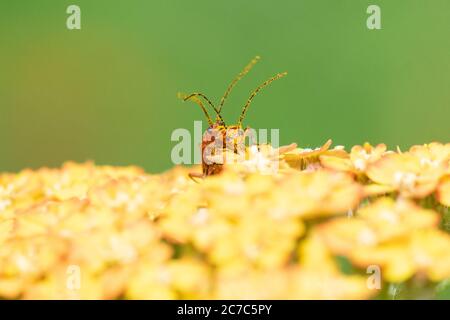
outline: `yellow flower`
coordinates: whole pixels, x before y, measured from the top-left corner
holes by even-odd
[[[383,198],[378,200],[373,204],[359,210],[355,218],[341,218],[330,221],[318,226],[316,230],[317,234],[334,254],[347,256],[355,264],[364,268],[370,265],[378,265],[382,267],[382,277],[388,281],[395,282],[403,282],[415,274],[425,273],[428,278],[433,281],[443,280],[450,275],[450,254],[443,248],[450,247],[450,236],[437,229],[440,219],[439,214],[431,210],[424,209],[406,200],[395,201],[389,198]]]
[[[271,193],[270,197],[274,198],[274,203],[278,202],[280,206],[285,205],[287,213],[304,218],[304,219],[335,215],[345,213],[355,208],[358,204],[362,197],[362,189],[360,185],[354,181],[351,176],[343,172],[336,172],[322,169],[317,171],[309,172],[301,172],[285,177]]]
[[[43,185],[39,175],[34,172],[34,171],[27,169],[15,175],[3,174],[0,180],[0,212],[6,209],[11,210],[20,210],[34,205],[44,198]]]
[[[88,206],[88,202],[85,200],[80,200],[76,198],[60,202],[51,200],[43,201],[34,206],[24,210],[19,214],[15,215],[15,225],[14,232],[16,237],[28,237],[41,235],[42,236],[47,235],[52,232],[63,234],[67,230],[61,227],[61,222],[71,218],[74,215],[85,212]],[[84,231],[88,226],[85,220],[80,226]],[[97,220],[101,216],[96,216]]]
[[[12,219],[5,219],[7,220],[0,221],[0,246],[11,236],[14,226],[14,220]]]
[[[437,194],[437,198],[439,202],[445,206],[450,207],[450,175],[448,175],[441,181],[438,187]]]
[[[107,227],[96,230],[87,236],[82,236],[82,234],[76,234],[70,238],[71,249],[68,255],[67,259],[70,263],[82,266],[91,272],[101,272],[111,265],[125,265],[130,264],[140,259],[149,249],[158,250],[158,246],[164,245],[159,242],[159,234],[149,220],[140,220],[128,226],[123,230]]]
[[[334,155],[327,155],[325,154],[320,156],[320,161],[322,165],[327,168],[339,171],[344,171],[353,173],[359,175],[364,173],[368,165],[376,161],[381,158],[381,156],[385,154],[386,150],[386,144],[379,144],[375,147],[366,142],[363,146],[359,146],[359,145],[352,147],[351,151],[349,155],[345,154],[345,155],[340,154]]]
[[[282,265],[288,260],[298,238],[303,232],[304,227],[301,221],[293,215],[289,214],[284,198],[274,199],[270,196],[277,182],[274,177],[257,173],[244,176],[233,170],[225,169],[221,175],[209,177],[199,185],[193,186],[185,192],[172,197],[158,222],[164,233],[170,240],[176,242],[193,244],[196,249],[206,254],[210,262],[218,266],[228,268],[237,264],[248,264],[266,268]]]
[[[102,185],[91,188],[88,194],[88,197],[93,206],[105,208],[110,208],[118,213],[123,215],[123,219],[131,220],[139,219],[151,213],[155,215],[159,214],[157,205],[163,206],[158,202],[169,197],[166,191],[161,192],[162,188],[158,186],[160,181],[156,179],[145,177],[138,177],[136,178],[122,178],[110,180]],[[151,203],[145,201],[150,195],[153,196],[155,201]]]
[[[409,201],[398,200],[396,201],[391,198],[381,198],[372,204],[359,210],[357,216],[365,220],[376,234],[379,242],[398,237],[404,236],[415,230],[427,228],[433,228],[438,227],[440,220],[440,216],[432,210],[422,208]]]
[[[296,148],[296,144],[292,144],[287,146],[283,146],[279,148],[274,148],[268,144],[264,144],[260,145],[253,145],[245,149],[245,153],[238,154],[228,151],[223,152],[223,157],[225,160],[225,168],[243,174],[257,173],[269,175],[273,175],[279,173],[283,173],[286,171],[292,170],[288,164],[284,159],[285,155],[286,154]],[[215,161],[219,163],[221,161]]]
[[[450,162],[450,143],[442,144],[437,142],[433,142],[429,144],[412,146],[409,151],[412,154],[420,159],[422,163],[432,166],[437,166],[443,163],[448,165]]]
[[[293,168],[300,170],[308,169],[309,170],[314,170],[318,168],[318,158],[322,155],[326,153],[329,149],[332,143],[330,138],[323,146],[313,149],[307,149],[298,148],[292,151],[290,151],[283,155],[283,159]],[[336,150],[332,150],[331,154],[337,153],[340,154],[342,150],[338,147]]]
[[[168,263],[168,268],[171,279],[171,284],[174,290],[180,295],[179,298],[188,299],[203,299],[208,297],[210,289],[210,281],[211,271],[209,266],[198,260],[190,258],[185,258],[178,260],[173,260]]]
[[[385,154],[381,159],[369,165],[366,172],[368,177],[373,181],[382,185],[391,187],[396,190],[404,197],[423,198],[434,192],[440,179],[446,173],[448,163],[439,161],[433,161],[428,158],[422,157],[415,153],[410,152],[401,154],[395,153]]]
[[[29,279],[27,279],[19,277],[0,277],[0,296],[4,299],[18,299],[24,290],[30,283]]]
[[[450,277],[450,256],[449,252],[450,242],[450,236],[449,234],[439,230],[421,230],[414,233],[412,237],[410,247],[412,259],[416,262],[419,271],[425,272],[429,279],[433,281],[439,281]]]
[[[136,270],[128,281],[127,287],[125,293],[125,299],[137,299],[154,300],[161,299],[163,300],[176,299],[178,294],[171,288],[170,283],[171,279],[170,274],[165,265],[154,265],[153,263],[145,264],[140,263],[138,270]]]
[[[227,178],[226,173],[221,184],[215,184],[217,178],[213,177],[205,182],[203,191],[195,191],[196,196],[190,192],[174,197],[167,207],[167,211],[163,214],[158,222],[166,236],[173,241],[184,243],[192,243],[197,250],[206,253],[212,263],[221,266],[227,266],[237,263],[247,263],[267,267],[284,263],[288,259],[296,240],[303,233],[303,226],[300,220],[284,214],[279,215],[273,208],[269,207],[261,196],[269,193],[271,185],[263,175],[250,176],[246,182],[231,175]],[[259,183],[260,188],[259,192],[246,186],[246,184]],[[198,199],[199,194],[203,194],[203,199]],[[268,183],[264,188],[264,181]]]
[[[214,299],[221,299],[226,300],[230,299],[243,300],[257,300],[262,299],[266,300],[271,299],[290,299],[289,285],[290,279],[288,270],[282,269],[266,270],[244,269],[237,269],[232,271],[228,270],[224,271],[218,273],[216,283],[212,297]]]
[[[202,299],[207,298],[210,290],[210,271],[208,266],[197,260],[186,258],[178,260],[172,260],[165,264],[157,265],[150,263],[139,264],[137,269],[129,280],[125,294],[126,298],[133,299]]]
[[[355,218],[343,218],[335,219],[317,226],[317,231],[334,253],[348,255],[352,249],[358,246],[375,246],[380,243],[408,236],[412,231],[427,228],[435,228],[439,225],[440,219],[439,214],[431,210],[421,208],[413,203],[406,200],[402,200],[396,201],[390,198],[380,198],[372,204],[359,210]]]
[[[444,280],[450,277],[450,256],[448,249],[450,246],[450,235],[442,231],[434,229],[425,229],[423,230],[416,230],[410,234],[410,236],[398,241],[392,241],[373,247],[360,247],[356,248],[352,255],[352,261],[356,264],[365,266],[374,264],[382,267],[382,277],[389,282],[404,282],[415,274],[422,275],[435,282]]]
[[[348,299],[352,300],[359,299],[367,299],[376,294],[377,290],[369,290],[365,276],[353,275],[348,276],[337,273],[335,274],[322,274],[310,269],[308,270],[303,270],[300,268],[294,271],[290,280],[290,284],[292,291],[290,299],[298,299],[343,300]]]
[[[157,221],[157,225],[163,233],[164,237],[175,243],[186,243],[190,241],[196,227],[201,227],[205,222],[209,226],[219,224],[221,224],[221,220],[213,216],[206,215],[204,211],[198,210],[204,205],[199,185],[195,185],[188,189],[184,192],[174,195],[167,204],[163,212]]]
[[[9,239],[0,246],[0,279],[9,279],[12,277],[27,279],[36,279],[44,275],[65,256],[68,246],[67,242],[53,236],[36,236],[27,238]]]
[[[341,274],[333,258],[328,250],[319,239],[310,237],[305,240],[300,249],[300,264],[281,268],[263,270],[244,268],[237,268],[219,272],[214,298],[221,299],[365,299],[377,293],[368,289],[366,282],[366,277],[355,275],[345,275]]]
[[[384,281],[401,282],[415,276],[436,282],[450,277],[450,235],[440,230],[440,214],[431,209],[425,209],[407,198],[423,198],[436,190],[436,200],[448,207],[450,190],[449,146],[437,143],[413,147],[406,153],[387,153],[384,144],[373,147],[368,144],[353,147],[349,154],[339,146],[331,150],[329,141],[318,150],[293,149],[295,144],[275,150],[269,144],[247,149],[243,163],[226,163],[221,174],[194,181],[187,176],[192,168],[176,167],[162,174],[150,175],[136,167],[97,166],[92,163],[66,163],[60,168],[51,169],[25,170],[17,174],[0,174],[0,298],[47,299],[209,299],[213,298],[258,299],[366,299],[378,293],[367,286],[367,276],[343,272],[336,262],[336,255],[345,256],[355,268],[380,265]],[[80,286],[73,287],[69,267],[80,268]],[[364,198],[389,192],[391,198]],[[427,197],[427,205],[442,207]],[[272,171],[274,163],[279,165],[278,171]],[[238,156],[230,151],[230,158]]]
[[[80,273],[79,278],[71,280],[72,276],[78,277],[78,275],[72,275],[66,271],[68,271],[68,266],[60,265],[51,270],[46,277],[39,280],[27,286],[23,294],[22,299],[31,300],[39,300],[43,299],[52,300],[92,300],[105,299],[102,284],[95,275],[80,269]]]
[[[263,212],[257,213],[251,212],[247,212],[240,220],[230,225],[226,233],[218,234],[214,240],[212,248],[208,253],[211,262],[222,267],[226,268],[231,266],[244,264],[266,269],[278,267],[286,264],[289,260],[290,256],[296,245],[296,241],[303,233],[303,224],[298,219],[292,218],[273,218],[266,216]]]

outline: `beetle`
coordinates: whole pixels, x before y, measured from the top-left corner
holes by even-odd
[[[249,128],[243,129],[242,124],[251,102],[261,89],[273,82],[287,75],[287,72],[279,73],[265,81],[254,90],[252,92],[242,109],[237,125],[226,125],[221,113],[224,104],[227,98],[238,81],[247,74],[258,61],[260,57],[256,55],[233,80],[229,85],[220,101],[218,108],[202,93],[196,92],[187,95],[179,93],[178,96],[184,101],[192,101],[199,105],[207,119],[209,126],[203,135],[201,144],[202,160],[202,173],[189,173],[190,178],[203,178],[207,176],[219,174],[223,170],[224,161],[222,155],[224,151],[230,151],[236,154],[240,154],[244,151],[245,139]],[[204,104],[205,101],[214,111],[216,115],[215,121],[212,120]],[[279,149],[282,153],[296,148],[296,144],[293,144]]]

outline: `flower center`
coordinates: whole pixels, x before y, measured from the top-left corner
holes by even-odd
[[[394,182],[397,187],[402,188],[409,190],[413,189],[416,183],[417,179],[417,174],[409,172],[396,172],[394,175]]]

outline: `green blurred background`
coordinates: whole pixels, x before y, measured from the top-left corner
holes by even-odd
[[[450,0],[372,0],[300,0],[296,1],[230,0],[152,1],[138,0],[4,1],[0,3],[0,171],[15,171],[26,167],[57,166],[67,160],[83,161],[91,159],[100,164],[126,165],[137,164],[154,173],[171,167],[170,152],[175,143],[170,140],[172,130],[183,127],[193,130],[193,120],[204,120],[202,113],[194,104],[184,104],[175,98],[178,91],[202,91],[215,101],[219,100],[229,82],[254,55],[261,55],[262,61],[237,86],[225,107],[224,117],[234,123],[251,90],[261,82],[277,72],[287,70],[290,75],[274,84],[254,100],[245,124],[257,128],[280,128],[281,143],[297,142],[304,147],[316,147],[330,137],[337,144],[349,146],[367,141],[374,143],[385,142],[392,148],[398,145],[404,148],[434,140],[449,142],[450,94]],[[82,30],[69,31],[66,27],[66,7],[74,3],[81,7]],[[366,28],[368,4],[379,4],[382,14],[382,30],[371,31]]]

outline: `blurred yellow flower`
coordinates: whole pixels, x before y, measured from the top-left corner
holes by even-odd
[[[131,299],[203,299],[209,297],[210,285],[210,273],[211,271],[207,265],[197,260],[188,258],[184,258],[177,260],[172,260],[164,264],[143,263],[139,265],[129,280],[126,290],[125,297]]]
[[[365,299],[377,293],[368,288],[365,277],[356,275],[342,275],[333,258],[327,248],[316,238],[307,238],[300,247],[299,265],[282,268],[270,269],[263,271],[256,269],[241,269],[227,270],[219,273],[214,298],[221,299]]]
[[[369,165],[366,172],[368,177],[373,181],[381,185],[388,186],[398,191],[403,197],[423,198],[434,192],[440,179],[446,172],[449,163],[442,161],[436,161],[429,158],[425,157],[418,153],[406,152],[408,153],[392,153],[386,154],[379,160]]]
[[[357,246],[375,246],[384,242],[404,237],[408,237],[410,233],[416,230],[427,228],[435,228],[439,225],[440,219],[439,214],[431,210],[424,209],[407,200],[394,200],[390,198],[380,198],[372,204],[357,211],[356,217],[350,218],[341,218],[333,220],[317,226],[317,231],[321,237],[335,253],[347,255]]]
[[[271,207],[265,200],[269,196],[276,182],[272,177],[259,174],[249,174],[245,180],[234,171],[225,170],[221,176],[213,176],[204,181],[201,185],[195,185],[182,194],[171,199],[158,223],[166,237],[176,242],[193,244],[196,249],[206,254],[211,263],[221,266],[228,266],[235,263],[253,264],[266,268],[280,265],[285,263],[294,247],[297,239],[303,232],[303,225],[301,221],[283,211],[279,212],[276,205]]]
[[[450,235],[442,231],[434,229],[427,229],[423,230],[416,230],[407,237],[400,240],[387,242],[378,246],[369,247],[357,247],[352,254],[352,260],[355,264],[364,266],[371,265],[380,265],[382,268],[382,276],[386,281],[399,283],[407,280],[414,275],[423,276],[434,282],[444,280],[450,277],[450,254],[448,249],[450,246]]]
[[[444,144],[436,142],[433,142],[428,144],[412,146],[409,151],[413,155],[420,159],[423,164],[433,166],[438,166],[442,164],[450,164],[450,143]]]
[[[437,198],[440,203],[445,206],[450,207],[450,175],[449,175],[444,178],[443,178],[438,187],[437,194]]]
[[[336,172],[322,169],[311,172],[301,172],[285,177],[272,192],[270,196],[279,200],[280,204],[286,206],[286,212],[305,219],[336,215],[346,213],[350,210],[355,209],[362,198],[362,187],[357,183],[353,179],[350,175],[343,172]]]
[[[403,282],[415,274],[424,273],[432,281],[443,280],[450,275],[450,253],[446,248],[450,248],[450,236],[438,230],[440,215],[432,210],[424,209],[406,200],[395,200],[388,198],[381,198],[374,203],[358,211],[356,217],[350,219],[340,218],[318,226],[315,231],[334,254],[346,256],[356,265],[366,267],[370,265],[380,265],[383,270],[383,278],[392,282]]]
[[[0,298],[15,299],[255,299],[368,299],[380,293],[369,288],[366,275],[359,269],[374,265],[381,266],[383,281],[398,282],[419,278],[427,285],[450,278],[450,235],[442,230],[441,217],[445,223],[450,199],[450,144],[433,143],[413,147],[406,153],[387,152],[384,144],[356,146],[348,153],[341,146],[330,150],[331,140],[315,150],[296,148],[295,144],[275,149],[268,144],[246,149],[243,163],[226,162],[220,174],[193,181],[187,174],[200,168],[175,167],[161,174],[150,175],[137,167],[97,166],[90,162],[80,164],[68,162],[61,167],[22,171],[16,174],[0,174]],[[345,257],[352,268],[344,272],[338,260]],[[230,160],[238,155],[229,153]]]

